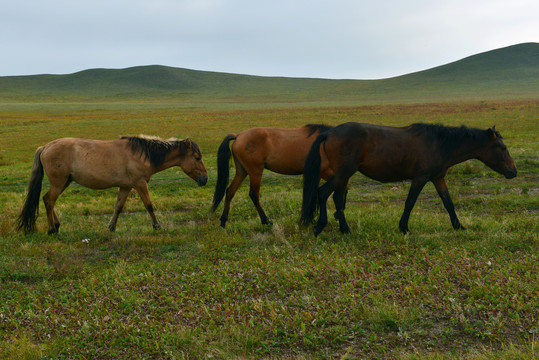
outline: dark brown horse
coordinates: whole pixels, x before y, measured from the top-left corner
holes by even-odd
[[[213,201],[212,211],[216,210],[226,193],[224,208],[221,218],[221,226],[225,227],[228,217],[231,201],[239,187],[246,177],[250,177],[250,190],[249,194],[259,214],[262,224],[271,224],[259,202],[260,188],[263,170],[267,169],[280,174],[291,175],[302,175],[305,160],[311,146],[317,135],[332,128],[326,125],[310,124],[300,128],[292,129],[266,128],[253,128],[240,133],[227,135],[222,142],[219,148],[217,157],[218,175]],[[236,172],[230,185],[227,189],[229,175],[229,160],[233,156]],[[322,159],[321,170],[318,175],[327,180],[332,174]],[[235,140],[231,146],[228,145],[231,140]]]
[[[327,224],[327,214],[326,203],[329,196],[333,191],[336,207],[335,217],[339,220],[341,233],[350,233],[344,214],[345,199],[344,194],[350,177],[357,171],[380,182],[394,182],[408,179],[412,180],[411,186],[399,224],[400,230],[404,233],[409,232],[408,225],[409,216],[420,192],[429,180],[433,183],[448,213],[454,229],[464,229],[458,219],[444,179],[448,169],[452,166],[470,159],[478,159],[495,171],[510,179],[517,175],[517,169],[500,135],[495,128],[484,130],[461,127],[447,127],[439,125],[417,124],[400,128],[357,123],[344,123],[317,137],[312,146],[305,164],[302,212],[300,222],[305,225],[310,224],[313,220],[315,211],[319,206],[320,216],[314,230],[315,235],[319,234]],[[319,188],[320,152],[324,152],[335,175]]]
[[[35,226],[44,171],[50,182],[50,190],[44,195],[43,200],[46,208],[49,226],[48,234],[57,233],[60,225],[59,219],[54,209],[55,202],[60,195],[73,181],[91,189],[104,189],[119,186],[117,201],[109,225],[111,231],[115,230],[117,219],[132,187],[138,192],[152,220],[153,227],[157,229],[161,227],[156,219],[148,190],[148,183],[152,175],[173,166],[180,166],[184,172],[201,186],[206,184],[208,177],[198,145],[189,139],[183,140],[174,139],[164,140],[153,137],[141,136],[137,137],[123,137],[117,140],[107,141],[73,138],[60,138],[38,148],[36,152],[26,200],[18,220],[18,230],[24,229],[25,233],[35,231]]]

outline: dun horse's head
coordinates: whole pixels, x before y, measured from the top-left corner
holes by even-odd
[[[202,186],[206,184],[208,179],[208,174],[203,161],[201,151],[198,145],[189,138],[183,141],[185,145],[185,152],[179,156],[183,157],[181,158],[180,166],[185,173],[191,178],[196,181],[199,186]]]
[[[495,171],[503,175],[508,179],[516,177],[517,173],[517,169],[515,164],[508,151],[506,146],[502,140],[502,135],[493,128],[487,130],[488,136],[488,140],[484,147],[478,152],[478,159],[485,163],[489,167]]]

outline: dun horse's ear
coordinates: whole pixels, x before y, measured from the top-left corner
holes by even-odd
[[[192,147],[192,141],[188,138],[185,139],[185,144],[186,144],[188,149],[191,149]]]

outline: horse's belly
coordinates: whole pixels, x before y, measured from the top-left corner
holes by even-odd
[[[361,167],[357,170],[364,175],[370,178],[383,183],[400,181],[410,179],[410,176],[407,169],[388,168],[370,167]]]
[[[103,174],[83,172],[74,172],[72,176],[73,181],[83,186],[93,189],[105,189],[113,187],[124,187],[131,186],[122,177],[117,174],[113,173]]]

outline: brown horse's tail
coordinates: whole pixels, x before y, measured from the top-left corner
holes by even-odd
[[[39,206],[39,201],[44,173],[41,161],[40,156],[44,148],[40,146],[37,150],[35,155],[33,167],[29,183],[27,196],[23,207],[17,221],[17,229],[22,230],[26,233],[35,231],[35,225],[38,214]]]
[[[218,173],[216,187],[214,194],[213,200],[213,204],[211,210],[214,212],[222,200],[225,194],[226,189],[228,184],[229,174],[229,165],[230,161],[231,153],[229,142],[236,139],[236,134],[230,134],[225,137],[220,146],[218,150],[217,157],[217,169]]]
[[[303,175],[304,176],[303,183],[303,195],[301,217],[299,221],[301,225],[306,226],[312,223],[316,212],[319,206],[318,201],[318,187],[320,179],[321,160],[320,151],[320,146],[322,142],[326,141],[327,137],[327,133],[321,133],[314,141],[308,154],[305,163]]]

